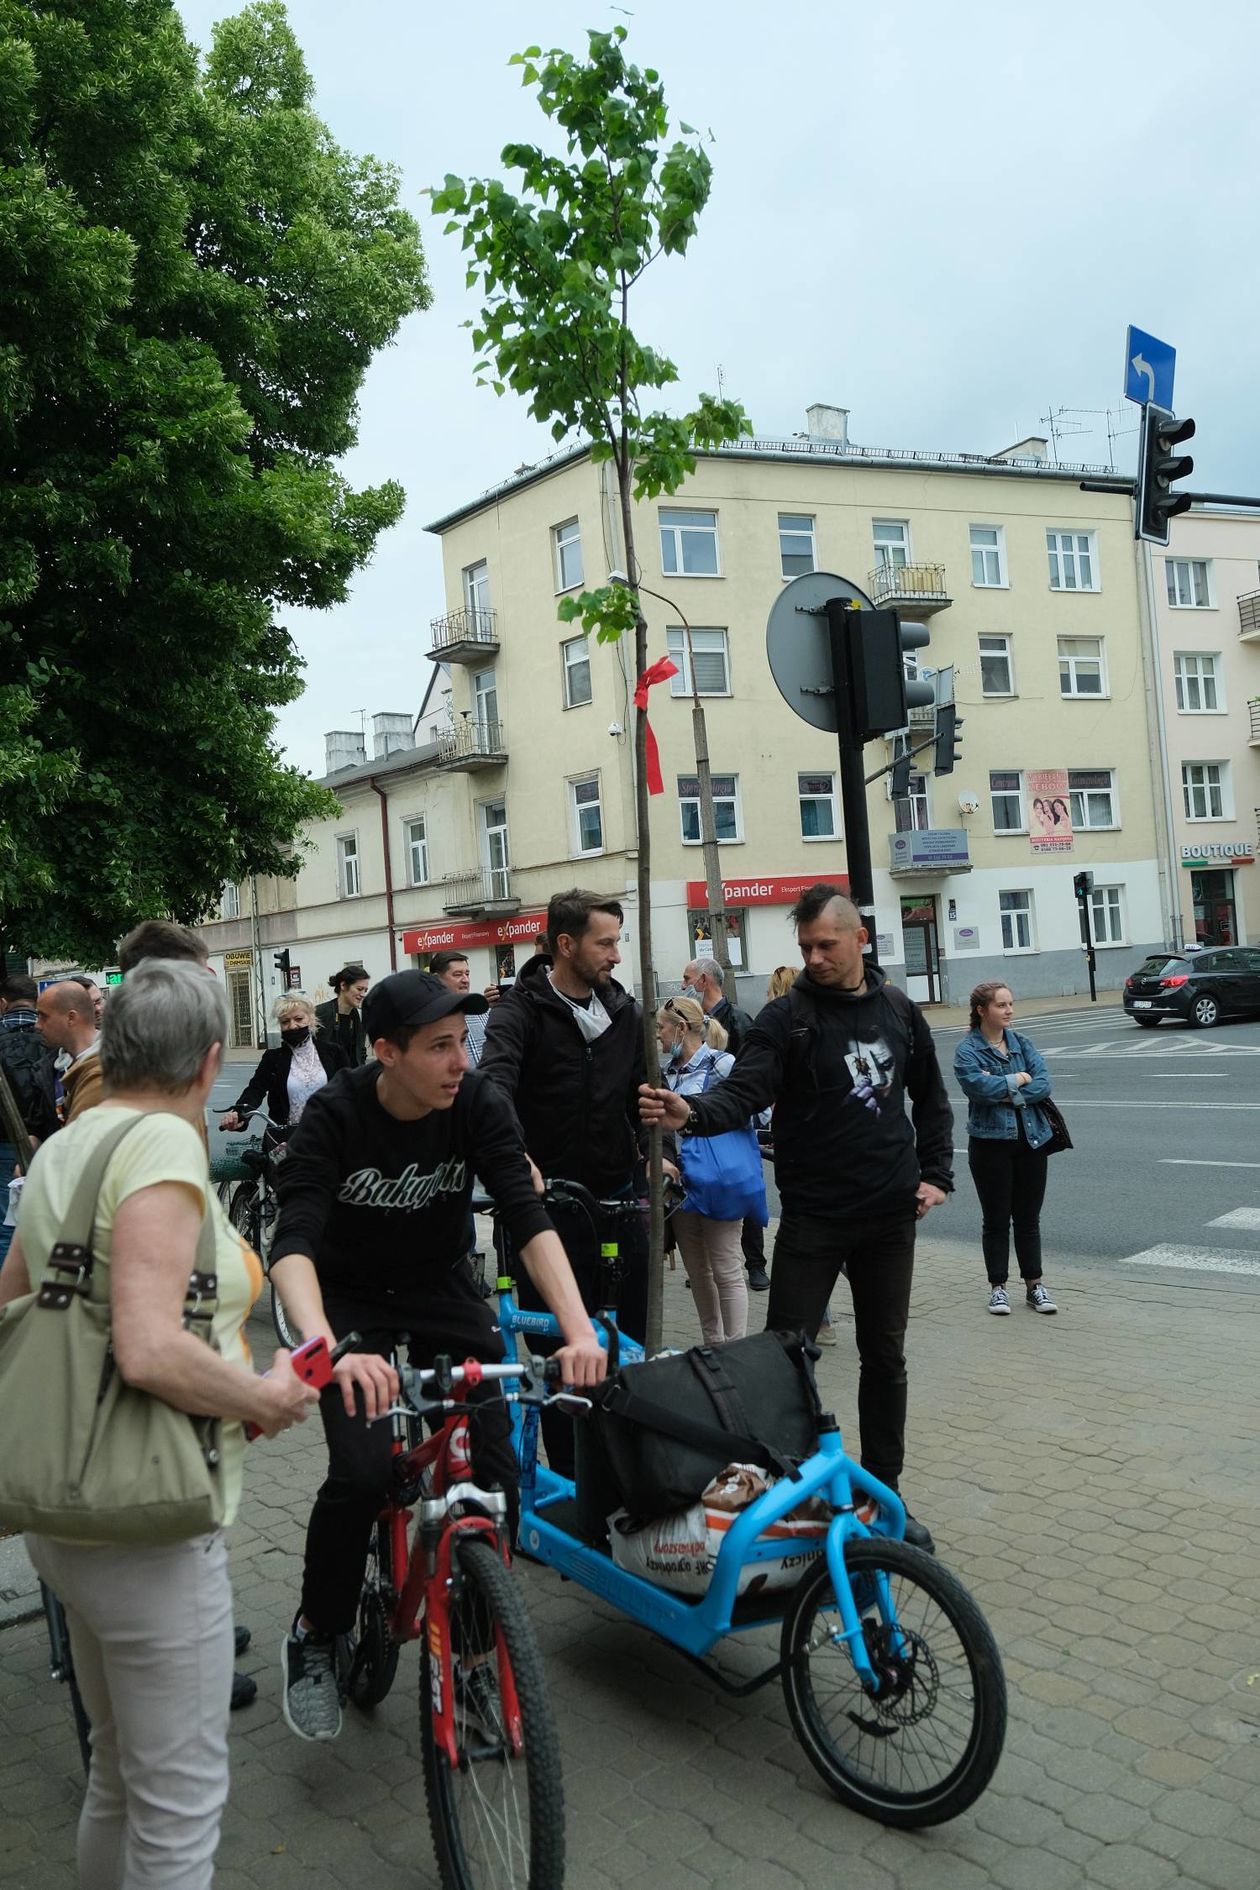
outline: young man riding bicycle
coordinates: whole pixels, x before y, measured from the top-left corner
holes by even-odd
[[[331,1740],[342,1724],[333,1645],[353,1627],[372,1524],[390,1486],[390,1426],[378,1420],[397,1396],[399,1381],[388,1356],[400,1335],[414,1335],[412,1363],[428,1365],[439,1352],[497,1363],[504,1351],[492,1308],[480,1296],[466,1262],[466,1233],[474,1171],[492,1196],[532,1279],[561,1324],[563,1375],[577,1387],[599,1382],[606,1363],[558,1236],[539,1202],[513,1111],[497,1088],[467,1066],[464,1014],[488,1008],[479,994],[455,992],[430,974],[407,970],[387,977],[369,992],[362,1015],[377,1062],[341,1073],[309,1100],[279,1177],[280,1210],[269,1266],[287,1315],[305,1338],[361,1333],[361,1348],[340,1360],[320,1402],[330,1461],[309,1522],[300,1609],[283,1649],[285,1718],[300,1737]],[[506,1410],[495,1387],[486,1386],[470,1432],[473,1478],[483,1487],[502,1486],[515,1524],[517,1474]]]

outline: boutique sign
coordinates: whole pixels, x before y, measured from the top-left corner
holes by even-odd
[[[1255,864],[1256,850],[1253,843],[1205,842],[1180,845],[1180,857],[1182,866],[1192,868],[1220,865],[1244,866]]]

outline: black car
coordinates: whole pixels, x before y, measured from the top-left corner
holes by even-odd
[[[1165,1017],[1176,1017],[1196,1027],[1210,1027],[1227,1016],[1260,1015],[1260,948],[1223,947],[1185,953],[1161,952],[1152,955],[1124,982],[1123,1007],[1139,1026],[1154,1027]]]

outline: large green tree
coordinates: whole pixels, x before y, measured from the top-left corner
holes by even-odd
[[[648,668],[647,627],[640,604],[634,525],[634,501],[676,491],[696,466],[696,448],[710,448],[752,430],[742,406],[707,394],[681,416],[648,406],[646,397],[678,380],[675,364],[636,336],[629,323],[631,297],[644,272],[660,257],[685,254],[709,194],[713,169],[701,138],[685,123],[672,131],[659,73],[627,62],[624,27],[589,32],[587,58],[531,47],[511,60],[564,137],[563,155],[523,142],[504,147],[500,162],[520,179],[515,190],[496,178],[468,181],[449,175],[432,203],[468,251],[467,282],[485,297],[473,336],[481,379],[522,395],[559,442],[576,433],[590,442],[592,459],[614,465],[629,584],[606,584],[560,604],[559,613],[607,641],[633,634],[637,676]],[[646,758],[647,710],[640,701],[635,723],[638,932],[646,1059],[651,1080],[659,1081],[655,976],[651,929],[651,838]],[[659,1133],[652,1137],[652,1228],[648,1344],[660,1340],[663,1238]]]
[[[390,167],[340,150],[311,108],[312,82],[279,0],[265,0],[220,24],[204,62],[187,42],[172,0],[0,0],[0,673],[13,690],[0,715],[0,942],[15,950],[106,959],[118,935],[143,915],[205,916],[223,879],[296,870],[290,845],[303,822],[332,803],[277,753],[273,711],[301,691],[301,662],[279,612],[337,604],[404,502],[396,484],[354,491],[335,466],[355,440],[357,392],[372,356],[429,297],[420,238]]]

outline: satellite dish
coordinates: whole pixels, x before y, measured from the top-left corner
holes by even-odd
[[[964,790],[959,793],[958,800],[958,807],[963,814],[971,814],[979,811],[981,803],[979,797],[969,790]]]

